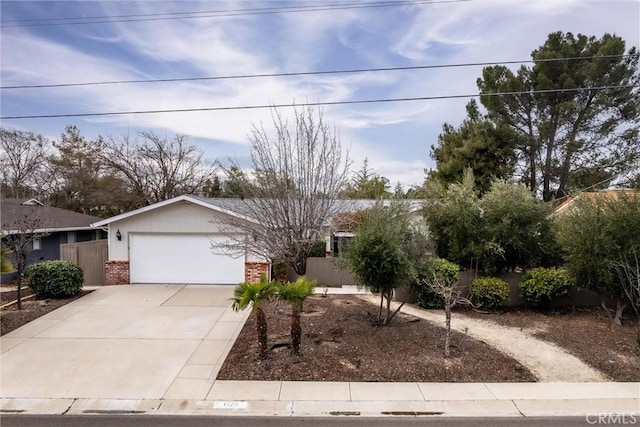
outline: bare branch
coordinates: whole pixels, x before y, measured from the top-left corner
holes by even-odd
[[[0,128],[0,173],[3,184],[8,187],[8,196],[13,198],[30,197],[37,195],[43,184],[47,157],[47,149],[50,144],[48,140],[31,132],[25,132],[13,129]]]
[[[18,309],[21,309],[20,293],[22,278],[26,271],[29,259],[29,255],[32,251],[34,246],[34,242],[50,234],[46,231],[49,223],[48,207],[38,204],[26,205],[16,200],[9,201],[4,199],[3,203],[13,203],[8,209],[4,209],[9,213],[10,217],[2,219],[2,232],[7,234],[2,240],[3,246],[8,249],[9,255],[17,273],[18,289]]]
[[[213,250],[227,253],[241,250],[266,259],[283,259],[300,274],[304,274],[308,255],[315,244],[330,225],[330,219],[342,209],[337,197],[347,178],[349,163],[348,156],[344,158],[336,130],[324,123],[322,113],[309,108],[294,110],[294,121],[290,123],[276,108],[272,112],[273,128],[267,131],[263,125],[254,125],[249,136],[253,170],[251,175],[236,173],[242,168],[234,162],[226,172],[231,173],[235,170],[235,180],[244,198],[239,201],[242,211],[249,220],[230,217],[224,221],[228,231],[239,233],[239,237],[230,243],[214,245]]]
[[[151,204],[184,194],[203,194],[206,183],[214,179],[216,170],[216,163],[210,164],[205,160],[203,152],[195,146],[187,144],[187,137],[183,135],[176,135],[172,138],[161,137],[152,132],[147,131],[139,134],[140,139],[133,139],[128,135],[123,136],[121,140],[110,138],[106,144],[105,151],[102,155],[102,161],[111,169],[125,179],[135,194],[139,197],[141,206]]]

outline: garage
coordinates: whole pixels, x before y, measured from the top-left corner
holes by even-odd
[[[211,242],[219,243],[228,240],[227,236],[222,235],[190,234],[143,234],[131,233],[130,238],[131,283],[181,283],[204,284],[236,284],[244,280],[244,258],[234,258],[224,255],[211,253]]]
[[[108,259],[105,263],[105,285],[138,284],[185,284],[234,285],[246,281],[254,282],[259,280],[262,274],[269,274],[270,268],[269,260],[248,252],[242,244],[245,234],[232,226],[235,221],[256,222],[242,213],[241,199],[211,199],[187,195],[182,195],[96,222],[91,226],[103,228],[108,234]],[[234,251],[233,255],[213,252],[211,248],[213,243],[232,243],[229,249]]]

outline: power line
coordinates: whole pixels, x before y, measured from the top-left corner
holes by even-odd
[[[401,71],[448,68],[455,68],[481,66],[490,66],[512,64],[538,63],[583,60],[600,59],[621,58],[629,56],[637,56],[638,54],[619,54],[615,55],[599,55],[580,57],[534,59],[517,61],[483,62],[429,65],[377,68],[301,72],[253,74],[247,75],[214,76],[138,80],[129,80],[107,81],[71,83],[28,85],[0,86],[0,90],[32,89],[108,85],[142,83],[159,83],[193,81],[204,81],[259,78],[304,76],[317,75],[346,74],[369,72],[378,72]]]
[[[584,188],[578,190],[572,194],[566,194],[566,195],[549,201],[544,203],[553,204],[571,197],[577,197],[581,193],[583,193],[615,179],[633,170],[635,168],[629,168],[615,174],[610,177]]]
[[[497,92],[495,93],[451,95],[416,97],[396,98],[344,101],[335,101],[292,104],[278,104],[239,106],[191,108],[183,109],[148,110],[92,113],[53,114],[39,115],[13,116],[6,116],[0,117],[0,120],[9,120],[55,118],[84,117],[114,116],[127,115],[171,113],[200,112],[207,111],[223,111],[246,110],[274,108],[345,105],[397,102],[418,101],[451,99],[470,98],[475,98],[483,96],[497,96],[528,95],[550,93],[557,93],[578,92],[596,90],[619,89],[627,89],[638,87],[637,85],[619,85],[617,86],[605,86],[578,88],[556,89],[529,91]]]
[[[192,12],[174,12],[107,16],[85,17],[73,17],[46,19],[32,19],[4,21],[0,28],[50,26],[98,24],[109,23],[158,21],[166,20],[191,19],[260,15],[308,12],[388,7],[414,5],[469,2],[473,0],[395,0],[389,1],[342,3],[294,6],[287,6],[263,8],[232,9]],[[14,24],[6,25],[7,21]],[[68,22],[55,22],[57,21],[70,21]]]
[[[292,6],[284,6],[261,8],[221,9],[223,10],[190,11],[174,12],[162,12],[139,14],[88,16],[65,17],[55,18],[40,18],[9,20],[4,20],[3,23],[18,23],[41,22],[47,22],[69,20],[104,19],[123,18],[150,17],[158,17],[207,14],[216,13],[239,12],[258,12],[275,10],[306,9],[321,7],[347,7],[352,6],[371,7],[381,5],[391,5],[395,6],[430,3],[434,0],[391,0],[389,1],[376,1],[347,3],[347,2],[310,5]]]

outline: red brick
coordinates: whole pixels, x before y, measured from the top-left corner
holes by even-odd
[[[269,270],[270,264],[266,262],[245,262],[245,281],[250,283],[259,282],[262,274],[265,274],[269,279]]]
[[[130,283],[129,266],[129,261],[123,260],[109,260],[105,262],[105,285],[117,285],[128,284]]]

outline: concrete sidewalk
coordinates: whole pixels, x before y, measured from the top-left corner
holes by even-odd
[[[640,414],[640,383],[349,383],[270,381],[216,381],[217,373],[250,312],[235,313],[229,308],[233,287],[158,285],[103,287],[1,338],[0,413],[113,413],[315,416],[473,416],[496,417],[607,414]]]
[[[56,414],[95,414],[114,413],[131,414],[142,413],[151,414],[218,415],[241,416],[253,415],[290,416],[358,416],[369,417],[392,416],[436,416],[455,417],[468,416],[491,417],[573,416],[591,416],[599,414],[623,414],[640,417],[640,383],[359,383],[225,381],[214,381],[205,399],[95,399],[81,398],[27,399],[2,399],[0,405],[3,413]]]

